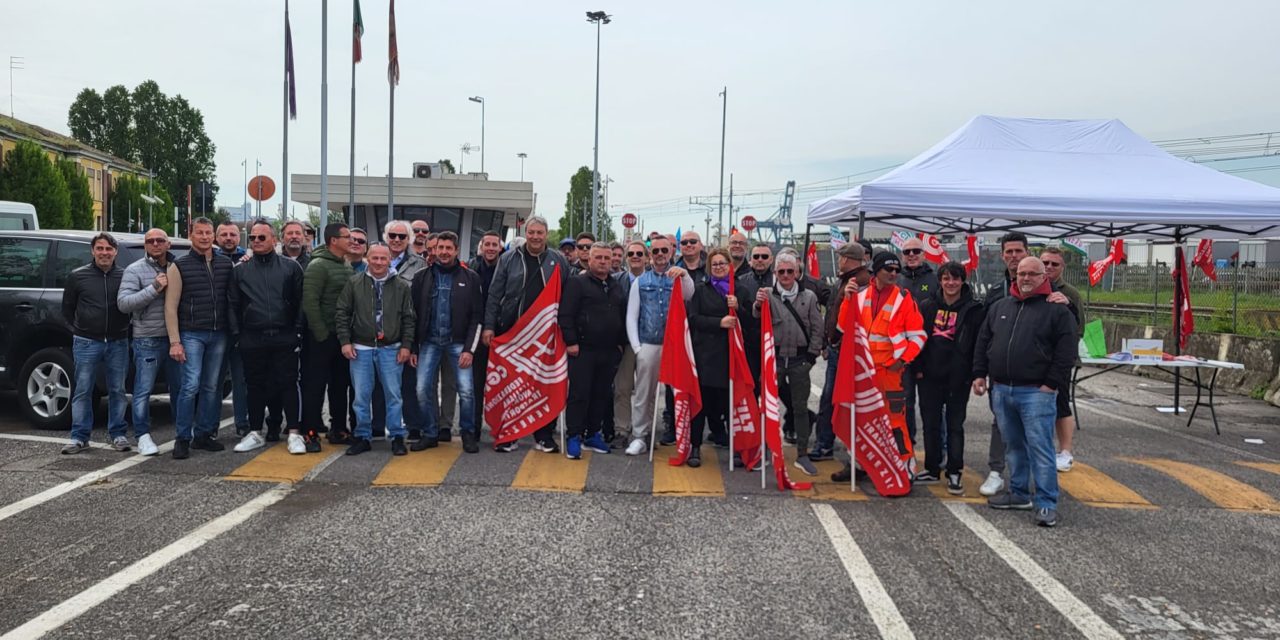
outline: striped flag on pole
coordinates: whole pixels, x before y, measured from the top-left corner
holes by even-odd
[[[393,85],[398,85],[400,78],[400,70],[399,66],[397,41],[395,21],[394,0],[390,0],[389,25],[389,50],[388,81]]]
[[[361,9],[359,0],[353,0],[354,4],[353,15],[353,64],[362,61],[362,52],[361,41],[364,31]]]

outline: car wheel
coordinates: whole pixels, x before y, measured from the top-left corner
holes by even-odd
[[[18,388],[21,412],[38,429],[69,431],[71,420],[71,399],[74,362],[69,350],[55,347],[40,350],[27,359],[22,369]]]

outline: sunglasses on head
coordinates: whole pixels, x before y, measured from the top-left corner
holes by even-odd
[[[387,236],[388,238],[396,240],[404,240],[408,238],[408,234],[398,233],[388,233]]]
[[[261,234],[257,235],[249,235],[248,239],[253,242],[262,242],[268,240],[269,236],[265,234]]]
[[[644,251],[630,251],[626,253],[628,257],[643,257],[646,255]]]
[[[904,249],[903,252],[904,255],[917,255],[923,253],[923,249],[914,248],[916,249]]]

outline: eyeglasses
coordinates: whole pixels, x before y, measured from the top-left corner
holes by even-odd
[[[904,255],[917,255],[923,253],[923,249],[905,249],[902,251]]]
[[[265,234],[259,235],[249,235],[248,239],[253,242],[262,242],[268,240],[269,236]]]
[[[775,270],[775,274],[783,275],[796,273],[798,271],[795,269],[779,269]]]
[[[362,237],[358,237],[352,236],[350,239],[351,242],[355,244],[367,244],[367,239]]]
[[[642,251],[630,251],[626,253],[628,257],[643,257],[647,254]]]
[[[750,257],[756,260],[766,260],[772,257],[768,254],[755,254]]]
[[[408,238],[408,234],[388,233],[387,237],[394,240],[404,240]]]
[[[697,245],[701,241],[697,239],[686,239],[682,240],[680,244],[683,246]]]
[[[716,262],[709,265],[712,269],[720,268],[726,268],[730,265],[726,262]]]
[[[1043,276],[1045,272],[1017,272],[1016,276],[1020,278],[1029,278]]]
[[[654,254],[665,254],[670,252],[670,248],[662,247],[651,248],[651,252]]]
[[[168,242],[168,238],[150,238],[145,240],[146,244],[156,245],[160,245],[164,244]]]
[[[425,229],[415,228],[414,227],[413,232],[416,235],[424,235],[429,234],[429,229]]]

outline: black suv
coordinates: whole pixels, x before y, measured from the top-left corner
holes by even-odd
[[[46,231],[0,231],[0,389],[16,389],[21,412],[36,428],[66,430],[70,427],[71,383],[73,379],[72,333],[61,313],[62,290],[71,271],[92,261],[90,241],[97,231],[50,230]],[[144,256],[144,236],[135,234],[113,234],[119,243],[117,262],[123,269]],[[177,256],[189,250],[188,240],[173,238],[171,251]],[[163,392],[164,376],[158,376],[156,393]],[[126,385],[131,386],[133,377],[129,374]]]

